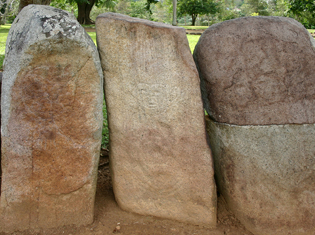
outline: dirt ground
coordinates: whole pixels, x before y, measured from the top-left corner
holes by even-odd
[[[186,34],[195,35],[200,35],[206,30],[194,30],[186,29]]]
[[[74,227],[76,226],[66,226],[55,229],[39,230],[26,231],[13,233],[15,235],[64,235],[104,235],[108,234],[129,235],[252,235],[252,233],[248,232],[230,212],[226,208],[224,200],[220,197],[218,199],[218,221],[217,228],[211,229],[179,222],[158,218],[151,216],[144,216],[124,211],[118,207],[114,197],[109,169],[108,155],[103,150],[103,155],[100,159],[95,208],[95,218],[94,223],[88,226]],[[4,233],[0,233],[0,235],[4,235]]]

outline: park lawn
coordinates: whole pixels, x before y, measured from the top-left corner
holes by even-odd
[[[95,44],[96,45],[97,45],[96,40],[96,32],[87,32],[92,39]]]
[[[5,54],[5,50],[6,42],[9,30],[11,26],[11,24],[7,24],[5,25],[1,25],[0,28],[0,70],[2,70],[2,66]]]
[[[95,24],[91,24],[87,25],[84,24],[80,26],[83,26],[81,27],[88,28],[95,28]]]
[[[205,30],[210,26],[180,26],[178,27],[182,27],[186,29],[195,30]]]
[[[190,49],[193,54],[193,52],[195,47],[201,35],[186,35],[188,39]]]

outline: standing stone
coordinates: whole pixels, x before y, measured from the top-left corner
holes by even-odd
[[[314,40],[302,25],[290,18],[270,17],[251,17],[227,21],[210,27],[201,37],[196,47],[194,56],[202,81],[204,103],[211,118],[207,122],[219,190],[238,219],[253,233],[261,235],[314,234],[315,228],[315,141],[315,55]]]
[[[305,28],[299,23],[291,18],[275,17],[247,17],[220,23],[209,27],[200,38],[193,55],[202,81],[202,89],[205,107],[209,115],[217,122],[241,125],[297,124],[315,123],[315,57],[314,40]]]
[[[22,10],[15,20],[10,30],[7,41],[2,88],[2,167],[2,185],[0,211],[0,231],[8,232],[33,228],[47,228],[73,224],[82,225],[92,223],[93,218],[98,159],[101,141],[102,119],[102,95],[103,78],[98,54],[94,43],[72,15],[64,11],[47,6],[29,5]]]
[[[121,208],[141,214],[162,217],[212,227],[216,225],[216,189],[213,176],[213,166],[211,152],[207,143],[204,117],[198,76],[188,44],[184,29],[112,13],[106,13],[97,17],[96,21],[97,39],[105,80],[105,95],[108,111],[110,135],[110,158],[114,192],[117,201]]]

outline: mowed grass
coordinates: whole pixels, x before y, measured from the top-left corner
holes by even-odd
[[[0,54],[4,54],[5,52],[5,47],[8,34],[9,30],[11,26],[11,24],[8,24],[4,25],[0,25]]]
[[[5,50],[6,42],[9,30],[11,26],[11,24],[6,24],[8,25],[0,25],[0,70],[2,70],[2,66],[5,55]]]
[[[95,44],[96,45],[97,45],[96,42],[96,32],[87,32],[92,39]]]
[[[186,29],[195,30],[205,30],[210,26],[180,26],[178,27],[182,27]]]
[[[193,54],[193,52],[195,47],[197,43],[198,42],[201,35],[186,35],[188,39],[190,49]]]

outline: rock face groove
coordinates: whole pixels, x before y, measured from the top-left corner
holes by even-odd
[[[105,95],[108,111],[110,135],[110,160],[115,197],[120,207],[126,210],[146,215],[150,215],[213,227],[216,223],[216,190],[213,175],[212,156],[206,140],[206,134],[198,74],[190,51],[184,29],[112,13],[106,13],[97,17],[96,22],[97,40],[105,81]]]
[[[315,84],[314,74],[315,70],[315,59],[314,40],[305,28],[299,23],[291,18],[277,17],[248,17],[220,23],[209,27],[200,38],[195,50],[194,55],[202,82],[202,89],[205,107],[211,118],[217,122],[240,125],[301,124],[310,124],[315,123]]]
[[[2,88],[2,130],[1,134],[2,142],[2,185],[0,211],[0,231],[9,232],[37,228],[47,228],[73,224],[82,225],[92,223],[93,219],[95,190],[102,129],[103,79],[98,53],[94,43],[72,15],[64,11],[47,6],[29,5],[22,10],[15,20],[10,30],[7,41]]]
[[[207,121],[211,147],[213,153],[217,186],[230,208],[247,229],[258,235],[314,234],[315,228],[315,145],[313,140],[315,136],[314,115],[315,86],[314,40],[302,25],[290,18],[270,17],[249,17],[228,21],[209,27],[201,37],[194,52],[194,57],[201,79],[204,104],[211,118]]]

